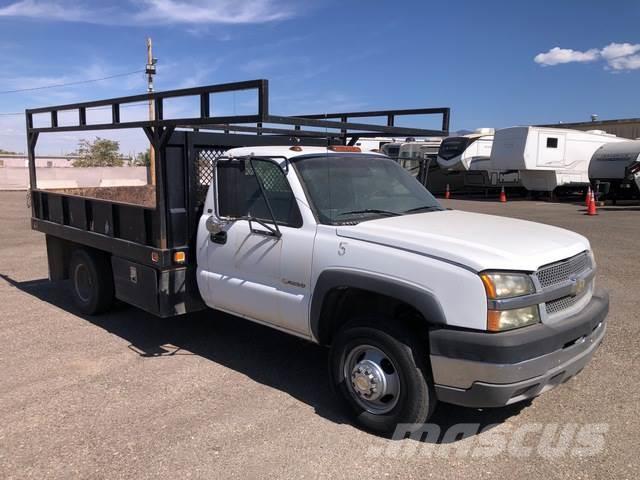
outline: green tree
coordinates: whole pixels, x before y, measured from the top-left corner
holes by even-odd
[[[131,164],[133,166],[149,166],[150,164],[150,149],[145,150],[147,151],[137,153],[137,155],[132,159]]]
[[[119,142],[98,137],[93,141],[83,139],[79,141],[78,148],[75,154],[79,157],[73,161],[73,167],[114,167],[123,166],[125,159],[119,150]]]

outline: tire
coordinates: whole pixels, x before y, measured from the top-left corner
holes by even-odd
[[[408,329],[391,319],[354,320],[340,330],[332,344],[330,354],[330,373],[333,386],[343,399],[349,412],[357,425],[369,431],[388,436],[394,432],[399,423],[425,423],[434,411],[437,402],[434,390],[424,341]],[[372,386],[372,382],[376,383],[374,393],[367,398],[367,394],[362,391]],[[370,362],[379,365],[377,369]],[[381,379],[382,371],[385,378]]]
[[[98,252],[90,252],[84,249],[76,249],[71,256],[69,266],[69,274],[71,281],[72,296],[77,307],[83,314],[92,315],[102,313],[110,309],[114,302],[114,287],[112,270],[108,256]]]

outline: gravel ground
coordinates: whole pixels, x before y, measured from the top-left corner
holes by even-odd
[[[80,316],[70,302],[65,283],[49,284],[43,235],[30,231],[24,193],[0,193],[0,366],[0,478],[297,478],[527,478],[638,478],[640,437],[640,330],[638,326],[640,207],[601,208],[599,217],[586,217],[580,205],[562,203],[453,200],[443,202],[447,207],[529,219],[568,228],[590,237],[599,264],[598,284],[611,292],[611,309],[607,337],[591,363],[579,376],[529,403],[486,412],[440,404],[432,421],[444,430],[459,422],[478,424],[487,431],[452,442],[391,441],[362,432],[348,422],[330,390],[326,374],[327,351],[296,338],[214,311],[166,320],[157,319],[134,308],[122,307],[111,313],[93,318]],[[596,423],[604,431],[602,451],[576,455],[581,431]],[[505,447],[483,455],[480,446],[501,444]],[[523,439],[513,432],[528,433]]]

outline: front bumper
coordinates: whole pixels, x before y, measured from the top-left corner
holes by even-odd
[[[577,314],[550,325],[544,324],[501,333],[492,333],[446,329],[432,330],[430,337],[430,357],[437,398],[441,401],[475,408],[496,407],[511,404],[534,397],[564,382],[581,371],[590,360],[604,337],[609,303],[608,294],[602,290],[596,290],[587,306]]]

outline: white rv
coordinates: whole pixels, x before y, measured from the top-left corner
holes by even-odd
[[[454,171],[481,170],[486,170],[490,169],[490,159],[494,137],[494,129],[488,128],[477,129],[473,134],[449,137],[443,140],[439,150],[437,159],[438,163],[443,170]]]
[[[495,135],[491,155],[492,166],[499,170],[519,170],[521,182],[527,190],[551,192],[558,187],[583,186],[589,183],[588,169],[591,158],[595,151],[604,144],[624,141],[626,140],[599,130],[583,131],[555,128],[523,126],[498,130]]]
[[[361,138],[356,141],[355,146],[359,147],[362,152],[381,152],[384,145],[398,141],[397,139],[389,137],[371,137],[369,138]]]
[[[637,196],[640,191],[640,140],[629,140],[629,141],[605,144],[596,150],[591,159],[589,167],[589,177],[591,181],[601,185],[600,191],[606,194],[615,200],[620,197]]]
[[[515,170],[503,170],[495,168],[491,161],[491,156],[494,140],[495,130],[491,128],[477,129],[473,134],[447,138],[443,140],[439,150],[437,160],[441,169],[448,172],[462,172],[463,187],[488,190],[503,187],[520,187],[519,171]]]
[[[398,161],[400,165],[415,176],[419,176],[426,169],[428,164],[435,163],[440,146],[442,142],[442,137],[431,137],[418,141],[401,143],[398,154]]]
[[[393,142],[382,145],[381,150],[382,153],[395,160],[397,160],[399,156],[401,147],[404,142]]]

